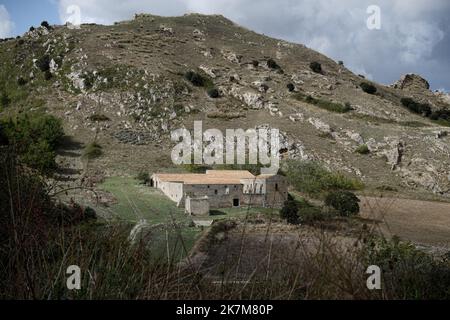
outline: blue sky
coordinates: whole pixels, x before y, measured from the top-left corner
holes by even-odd
[[[11,35],[13,36],[20,35],[27,31],[32,25],[39,26],[42,21],[46,20],[52,24],[59,24],[60,20],[58,12],[58,8],[57,1],[53,0],[13,0],[0,0],[0,5],[4,5],[9,14],[11,19],[14,24]]]
[[[450,86],[450,0],[257,0],[177,0],[0,0],[0,38],[23,34],[31,25],[38,26],[45,19],[51,24],[63,24],[68,18],[67,9],[72,6],[79,8],[82,22],[107,24],[132,18],[135,13],[149,13],[166,16],[180,15],[190,12],[209,14],[221,14],[237,23],[257,32],[281,39],[303,44],[324,54],[335,60],[343,60],[348,68],[356,73],[384,84],[391,84],[407,73],[420,74],[430,82],[432,89],[440,89],[449,92]],[[381,30],[368,30],[366,23],[368,17],[367,7],[376,4],[381,10]]]

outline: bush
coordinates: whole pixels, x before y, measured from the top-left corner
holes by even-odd
[[[29,32],[31,32],[35,30],[34,26],[32,26],[29,28]]]
[[[185,79],[192,83],[194,86],[201,87],[205,85],[205,80],[201,75],[197,73],[192,71],[189,71],[185,73]]]
[[[49,55],[44,55],[36,61],[36,66],[43,72],[49,71],[50,69],[50,62],[51,60]]]
[[[290,83],[288,83],[287,86],[286,86],[289,92],[293,92],[295,89],[295,88],[294,84]]]
[[[284,170],[287,178],[289,182],[296,190],[313,196],[317,196],[324,192],[327,192],[333,190],[358,190],[364,187],[362,183],[358,180],[348,178],[342,174],[338,173],[332,173],[316,163],[308,161],[302,161],[290,160],[286,162]]]
[[[257,60],[253,60],[252,63],[253,67],[257,68],[259,66],[259,62]]]
[[[51,29],[51,28],[48,22],[46,21],[42,21],[41,26],[49,30]]]
[[[140,183],[146,185],[150,183],[150,176],[148,172],[143,171],[139,173],[136,178]]]
[[[320,63],[314,61],[310,63],[310,68],[313,72],[321,74],[322,72],[322,67]]]
[[[101,114],[94,114],[90,116],[89,119],[94,122],[101,122],[110,121],[110,118],[105,115]]]
[[[280,212],[280,217],[285,220],[290,224],[296,225],[300,223],[300,221],[298,213],[298,207],[296,201],[291,199],[288,199],[284,204],[284,205]]]
[[[276,60],[270,59],[267,62],[267,66],[271,69],[278,70],[282,68],[274,61]]]
[[[360,201],[354,193],[347,191],[334,191],[329,193],[326,197],[325,202],[326,205],[335,209],[339,212],[341,216],[349,217],[358,214],[360,210],[359,203]]]
[[[299,218],[301,223],[310,224],[314,224],[312,223],[323,221],[330,218],[329,214],[324,213],[322,209],[311,204],[307,201],[303,199],[301,201],[297,201],[297,205],[299,209]]]
[[[208,96],[214,99],[217,98],[219,98],[220,95],[219,92],[216,88],[210,88],[212,89],[208,89],[207,92]]]
[[[363,248],[363,259],[365,265],[376,265],[381,268],[383,275],[383,291],[388,293],[387,299],[396,299],[407,300],[412,299],[431,300],[450,299],[450,268],[449,261],[445,261],[445,258],[436,258],[421,251],[415,247],[412,243],[402,242],[396,237],[391,240],[373,237],[368,240]]]
[[[450,110],[439,110],[432,112],[430,115],[430,119],[433,120],[445,120],[450,121]]]
[[[360,154],[365,155],[370,153],[370,151],[367,145],[363,144],[364,145],[361,145],[354,151]]]
[[[23,77],[19,77],[17,80],[17,84],[20,86],[23,86],[27,84],[27,82]]]
[[[88,144],[85,148],[82,155],[83,158],[86,159],[90,160],[95,159],[99,157],[103,154],[102,147],[98,144],[95,142]]]
[[[44,72],[44,79],[47,81],[51,80],[53,76],[51,72],[48,70]]]
[[[361,89],[365,92],[369,94],[375,94],[377,92],[377,88],[371,84],[370,84],[366,82],[362,82],[360,85]]]
[[[7,107],[11,102],[11,101],[8,95],[4,92],[0,95],[0,105],[3,107]]]
[[[410,98],[402,98],[401,100],[401,104],[407,108],[409,110],[414,113],[420,114],[426,117],[430,116],[432,112],[430,105],[426,103],[419,103]]]
[[[64,133],[62,126],[61,121],[52,116],[36,114],[31,115],[27,114],[22,114],[14,120],[10,118],[10,121],[3,124],[5,134],[11,144],[12,144],[21,161],[30,167],[46,174],[53,172],[56,167],[55,157],[56,159],[56,149],[59,145]]]
[[[331,112],[341,113],[345,113],[350,111],[354,109],[347,103],[343,105],[344,104],[337,103],[322,99],[317,99],[311,96],[307,96],[301,93],[298,93],[294,95],[295,99],[311,104]]]

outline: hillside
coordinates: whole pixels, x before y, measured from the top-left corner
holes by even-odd
[[[270,38],[243,28],[221,16],[191,14],[180,17],[163,17],[138,14],[134,20],[121,22],[112,26],[82,25],[80,29],[71,29],[66,26],[40,27],[18,38],[0,43],[0,93],[9,100],[0,109],[3,118],[28,110],[44,111],[62,118],[66,132],[72,140],[60,154],[61,174],[70,176],[73,183],[78,183],[87,176],[111,176],[134,175],[141,171],[174,170],[170,157],[173,145],[170,141],[170,131],[182,127],[192,128],[194,120],[203,120],[204,128],[251,128],[267,125],[281,130],[284,138],[282,150],[284,158],[318,160],[333,170],[359,177],[365,183],[367,192],[378,190],[396,190],[406,196],[422,197],[429,196],[450,197],[450,138],[447,134],[449,122],[444,118],[450,108],[448,96],[430,91],[428,83],[418,75],[406,75],[397,83],[389,87],[372,82],[352,73],[345,66],[301,45]],[[80,156],[85,145],[95,140],[102,146],[103,156],[89,163],[89,169]],[[436,117],[426,116],[407,110],[401,100],[405,98],[429,106]],[[184,76],[189,70],[199,73],[205,81],[205,86],[195,86]],[[363,82],[371,83],[378,91],[369,95],[359,86]],[[312,72],[310,62],[320,62],[322,73]],[[218,88],[219,97],[211,98],[207,93],[210,88]],[[356,152],[361,145],[366,145],[369,151],[366,155]]]

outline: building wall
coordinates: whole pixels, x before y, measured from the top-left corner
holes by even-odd
[[[242,197],[242,185],[185,185],[184,188],[185,196],[197,197],[201,197],[206,196],[209,198],[210,208],[215,209],[233,207],[235,198],[239,200],[239,205],[242,205],[243,198]]]
[[[210,209],[210,205],[208,197],[194,198],[192,198],[188,196],[185,201],[185,207],[186,213],[187,213],[194,216],[202,216],[209,215]]]
[[[179,206],[183,205],[184,201],[183,183],[179,182],[174,182],[156,181],[157,185],[157,188],[161,190],[165,195],[173,201],[177,203],[178,207]]]
[[[267,207],[279,208],[283,207],[284,203],[288,198],[288,184],[286,178],[279,175],[277,175],[266,179],[266,189],[265,202]]]

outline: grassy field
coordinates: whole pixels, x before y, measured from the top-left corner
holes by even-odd
[[[109,208],[117,218],[134,224],[144,219],[151,225],[155,225],[154,229],[151,233],[151,248],[154,252],[156,257],[164,259],[168,258],[167,251],[171,259],[181,260],[188,253],[201,233],[201,229],[190,226],[191,218],[185,214],[183,209],[179,208],[159,191],[155,189],[140,185],[138,181],[132,178],[113,177],[107,179],[98,188],[110,192],[116,198],[117,202]],[[176,225],[172,224],[176,221]]]

